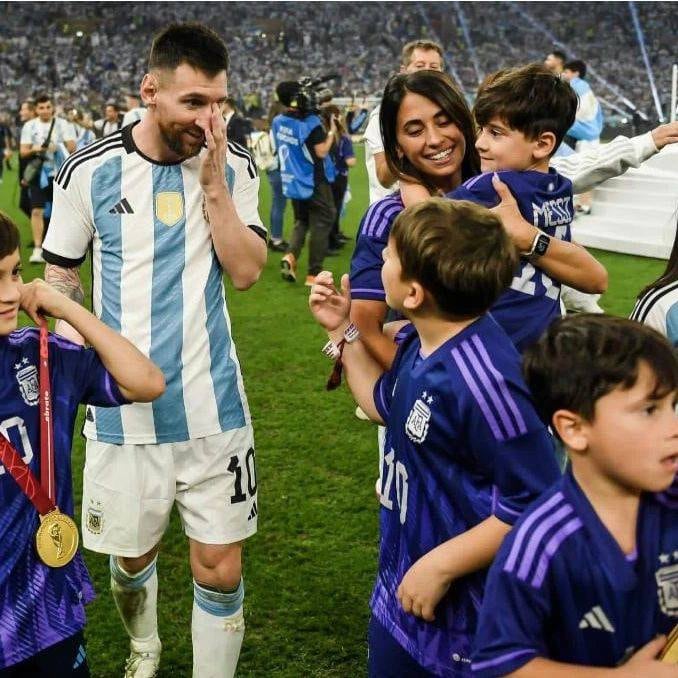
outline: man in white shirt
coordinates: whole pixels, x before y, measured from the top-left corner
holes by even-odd
[[[98,138],[107,136],[119,130],[123,125],[123,117],[119,110],[118,105],[112,101],[108,101],[105,105],[103,118],[95,121],[94,126],[95,132]]]
[[[125,99],[126,111],[123,117],[122,127],[142,119],[146,112],[146,110],[140,103],[139,95],[135,92],[129,89],[125,94]]]
[[[380,104],[371,111],[364,135],[365,147],[365,159],[369,183],[369,199],[370,205],[397,189],[396,179],[391,173],[386,162],[379,121]],[[441,46],[436,42],[425,40],[416,40],[406,44],[402,49],[400,71],[409,73],[421,70],[443,70],[443,51]]]
[[[56,117],[51,99],[48,95],[40,95],[35,102],[36,117],[26,122],[21,131],[20,146],[20,155],[28,165],[34,159],[44,158],[42,166],[37,169],[29,186],[29,193],[31,212],[31,221],[34,249],[29,259],[30,263],[45,263],[42,254],[42,245],[44,233],[44,205],[52,200],[52,184],[54,175],[57,169],[57,148],[62,143],[68,153],[74,153],[76,142],[73,126],[64,119]]]

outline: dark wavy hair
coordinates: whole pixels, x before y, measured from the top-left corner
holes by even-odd
[[[411,176],[420,182],[432,193],[436,193],[436,188],[429,179],[412,165],[406,157],[399,157],[397,138],[397,120],[398,112],[403,100],[408,93],[414,93],[425,97],[439,106],[442,110],[459,129],[464,137],[466,148],[461,168],[462,182],[480,173],[480,163],[478,153],[475,148],[476,130],[471,112],[461,92],[448,75],[437,71],[423,70],[417,72],[393,76],[388,82],[384,91],[380,112],[380,123],[386,159],[389,168],[396,177],[401,178],[405,175]]]
[[[0,259],[4,258],[14,253],[20,246],[20,238],[18,229],[8,215],[0,211]]]

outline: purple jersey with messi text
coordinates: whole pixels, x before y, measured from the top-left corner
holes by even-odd
[[[479,678],[493,678],[511,673],[538,656],[565,663],[612,668],[624,663],[636,651],[660,633],[668,633],[678,622],[678,480],[664,493],[642,495],[637,519],[636,550],[626,555],[600,519],[573,475],[569,472],[528,509],[505,540],[490,570],[473,657],[472,673]]]
[[[495,303],[491,309],[491,313],[508,334],[520,352],[536,341],[553,320],[560,316],[560,283],[552,279],[534,263],[522,257],[510,287]],[[516,200],[522,216],[530,223],[552,237],[567,241],[571,241],[571,223],[574,217],[572,183],[552,169],[547,172],[531,171],[501,171],[497,173],[502,181],[509,187]],[[499,199],[492,185],[492,173],[484,173],[469,180],[446,196],[452,199],[467,200],[489,207],[497,206]]]
[[[83,628],[85,621],[84,605],[93,598],[93,590],[80,552],[66,567],[49,568],[38,559],[33,539],[39,524],[38,513],[5,468],[0,464],[0,669],[16,664],[71,636]],[[71,451],[74,425],[79,404],[88,402],[103,406],[119,406],[127,402],[93,350],[85,349],[55,335],[49,335],[49,353],[54,435],[55,473],[58,507],[64,513],[73,515],[71,468]],[[0,338],[0,432],[14,447],[31,469],[36,478],[40,478],[39,367],[39,331],[34,328],[25,328]]]
[[[403,612],[395,593],[405,573],[417,560],[439,545],[463,533],[493,515],[511,525],[528,505],[560,476],[551,438],[535,411],[520,372],[520,357],[512,343],[491,316],[484,315],[425,358],[421,356],[421,342],[413,327],[401,342],[392,369],[379,379],[374,390],[374,402],[387,427],[381,473],[380,552],[378,574],[371,602],[374,617],[421,666],[439,676],[469,676],[471,649],[483,594],[486,571],[479,571],[456,580],[437,607],[435,622],[427,622]]]

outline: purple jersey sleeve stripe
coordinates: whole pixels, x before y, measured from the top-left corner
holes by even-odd
[[[108,372],[105,372],[105,386],[106,392],[110,399],[111,405],[124,405],[131,403],[123,395],[119,387]]]
[[[533,564],[536,559],[539,552],[543,552],[543,541],[546,535],[550,530],[563,521],[573,512],[572,506],[568,504],[564,504],[553,514],[541,522],[532,534],[528,542],[521,562],[517,572],[518,579],[526,581]]]
[[[468,341],[463,341],[461,346],[473,369],[479,379],[485,388],[498,413],[504,428],[508,434],[509,439],[517,436],[517,431],[502,400],[499,395],[486,370],[486,366],[481,363],[478,357],[472,349]]]
[[[369,236],[375,236],[377,228],[382,222],[388,210],[393,208],[393,199],[389,197],[375,203],[369,208],[364,218],[364,224],[362,230],[362,232]]]
[[[474,177],[468,180],[463,185],[463,187],[467,189],[471,189],[476,183],[482,179],[484,175],[480,173],[480,175]]]
[[[492,362],[484,344],[478,335],[474,335],[472,338],[474,345],[488,368],[495,378],[505,401],[513,414],[519,430],[521,434],[527,433],[527,427],[521,412],[515,400],[510,393],[504,377],[496,368]]]
[[[557,492],[547,501],[541,506],[533,511],[526,519],[518,529],[510,552],[504,567],[504,571],[508,572],[512,572],[516,565],[523,542],[532,526],[541,516],[549,512],[565,498],[561,492]]]
[[[505,513],[514,517],[517,517],[523,514],[519,511],[517,511],[509,507],[500,501],[497,501],[495,508]]]
[[[523,649],[525,650],[520,650],[501,655],[492,659],[480,662],[473,662],[471,667],[472,671],[480,671],[498,666],[505,663],[523,656],[530,655],[536,655],[537,651],[533,649]]]
[[[678,498],[673,498],[666,493],[663,493],[655,495],[657,501],[668,508],[673,509],[678,509]]]
[[[391,225],[395,218],[404,208],[400,205],[396,205],[384,213],[382,220],[379,226],[376,231],[376,236],[382,238],[384,233],[388,225],[390,231]]]
[[[451,352],[454,359],[466,383],[473,395],[485,418],[496,440],[504,440],[505,437],[500,428],[499,424],[480,389],[474,379],[470,371],[466,365],[459,349],[455,347]]]
[[[368,295],[368,298],[376,298],[381,300],[385,300],[385,292],[383,289],[365,288],[352,288],[351,291],[352,299],[356,295]],[[360,296],[355,298],[361,298]]]
[[[579,518],[573,518],[563,526],[551,537],[544,550],[540,559],[531,583],[534,588],[540,588],[548,570],[548,565],[560,546],[565,540],[569,536],[584,525]]]

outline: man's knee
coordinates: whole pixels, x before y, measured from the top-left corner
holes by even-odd
[[[192,540],[190,552],[191,567],[193,576],[197,582],[223,590],[231,590],[236,588],[239,584],[242,572],[242,542],[226,545],[218,545],[204,544]]]
[[[136,574],[148,566],[155,558],[158,552],[158,546],[156,546],[148,552],[138,557],[130,557],[118,556],[117,559],[118,563],[124,571],[130,574]]]

